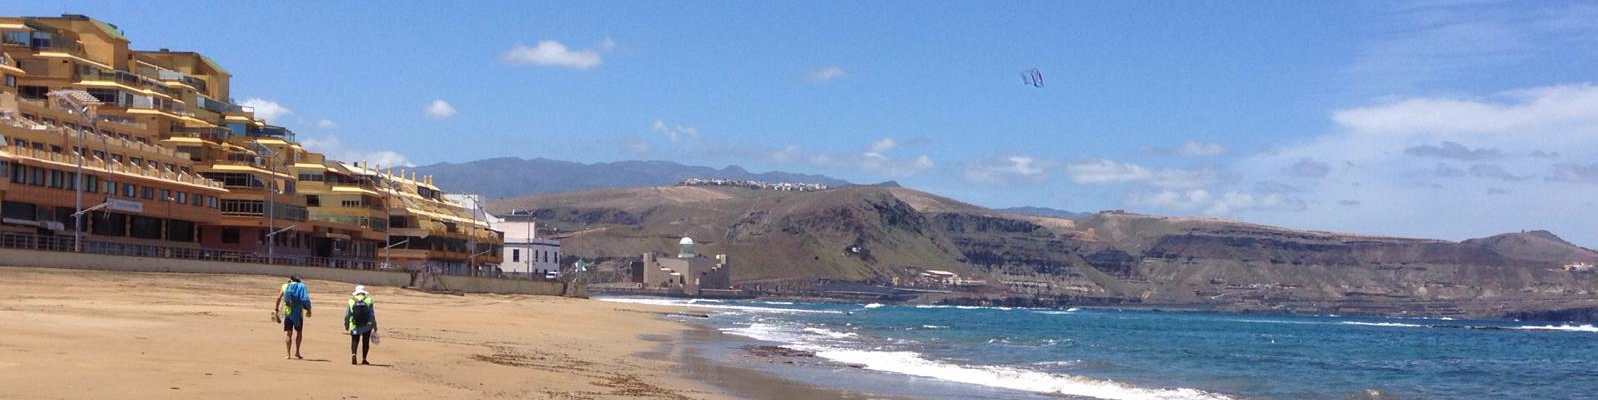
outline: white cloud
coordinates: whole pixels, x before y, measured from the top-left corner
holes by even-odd
[[[240,105],[253,108],[254,110],[254,115],[258,118],[271,122],[278,118],[293,114],[292,110],[274,101],[258,98],[249,98],[240,103]]]
[[[1189,190],[1163,190],[1135,195],[1132,199],[1132,204],[1151,206],[1164,209],[1201,213],[1212,216],[1222,216],[1245,212],[1296,212],[1305,210],[1308,206],[1303,200],[1282,193],[1252,193],[1237,191],[1230,191],[1216,196],[1206,189],[1191,189]]]
[[[1223,145],[1215,143],[1207,143],[1192,141],[1187,141],[1180,145],[1175,147],[1166,148],[1162,147],[1143,147],[1142,152],[1146,154],[1163,155],[1196,156],[1210,156],[1223,155],[1228,153],[1229,149]]]
[[[315,127],[323,129],[328,129],[335,128],[339,125],[333,121],[329,119],[324,118],[319,120],[314,123]]]
[[[698,129],[694,127],[681,125],[671,126],[661,119],[656,119],[651,125],[652,130],[663,135],[669,142],[678,143],[697,144],[700,139],[700,134]]]
[[[504,52],[501,56],[501,61],[507,64],[558,67],[587,70],[598,66],[603,62],[599,51],[592,49],[573,50],[557,41],[551,40],[541,40],[534,46],[516,45]],[[615,41],[607,37],[600,46],[601,50],[615,47]]]
[[[1013,155],[989,159],[977,160],[967,163],[964,176],[968,182],[993,185],[1009,185],[1045,182],[1048,177],[1047,170],[1053,167],[1055,163],[1049,160],[1042,160],[1029,156]]]
[[[434,119],[445,119],[457,115],[457,110],[451,104],[444,100],[440,99],[436,99],[428,103],[424,110],[424,115],[429,118]]]
[[[1571,199],[1572,194],[1590,192],[1583,169],[1560,160],[1598,160],[1598,85],[1579,83],[1512,90],[1481,97],[1438,96],[1405,98],[1333,112],[1334,130],[1306,141],[1240,160],[1233,168],[1242,182],[1252,183],[1283,178],[1282,171],[1299,171],[1295,176],[1320,176],[1286,182],[1304,190],[1293,195],[1308,199],[1313,212],[1264,216],[1259,222],[1318,228],[1458,239],[1536,228],[1548,228],[1562,235],[1598,244],[1598,235],[1586,228],[1598,224],[1598,216]],[[1361,199],[1360,207],[1329,207],[1335,199]],[[1475,162],[1453,166],[1445,162]],[[1548,148],[1561,152],[1556,159]]]
[[[840,67],[836,66],[828,66],[812,69],[806,72],[804,76],[804,80],[809,83],[817,84],[830,82],[837,79],[846,78],[850,75]]]
[[[415,166],[406,157],[394,151],[386,150],[369,151],[350,148],[345,145],[339,137],[330,135],[322,138],[309,138],[301,140],[300,144],[309,150],[321,153],[330,158],[341,161],[352,162],[367,161],[376,166],[389,167],[411,167]]]
[[[769,153],[768,161],[777,162],[803,162],[818,167],[838,169],[848,169],[867,172],[886,177],[904,177],[916,175],[934,168],[937,164],[927,155],[921,155],[911,158],[900,158],[890,154],[901,146],[897,139],[886,137],[868,143],[865,149],[859,153],[818,153],[805,155],[798,146],[790,146]]]
[[[1105,159],[1090,159],[1066,164],[1066,173],[1071,181],[1079,184],[1096,185],[1142,183],[1164,188],[1200,188],[1216,183],[1220,178],[1214,170],[1202,169],[1185,170],[1181,169],[1153,169],[1130,163],[1122,163]]]

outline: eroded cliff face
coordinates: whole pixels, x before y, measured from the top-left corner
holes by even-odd
[[[1110,303],[1131,302],[1194,305],[1220,309],[1490,317],[1500,317],[1530,310],[1562,309],[1592,304],[1598,293],[1593,273],[1565,271],[1556,259],[1582,260],[1595,254],[1542,233],[1528,233],[1529,238],[1506,237],[1464,242],[1363,236],[1290,230],[1224,221],[1173,218],[1107,213],[1080,222],[1080,231],[1050,232],[1036,225],[994,216],[974,217],[944,213],[933,217],[971,262],[990,272],[1012,297],[1028,296],[1048,304],[1059,298]],[[1521,254],[1545,255],[1540,260],[1514,257]],[[1530,250],[1515,244],[1527,241],[1539,247]],[[1017,303],[1014,298],[994,301]]]

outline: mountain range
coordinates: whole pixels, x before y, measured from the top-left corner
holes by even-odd
[[[952,293],[923,295],[919,301],[1022,306],[1107,305],[1282,312],[1535,319],[1546,315],[1582,319],[1598,315],[1598,281],[1593,272],[1566,270],[1566,263],[1598,263],[1598,252],[1565,242],[1550,232],[1528,231],[1457,242],[1289,229],[1218,219],[1152,216],[1114,211],[1064,217],[992,210],[904,187],[851,186],[815,192],[779,192],[741,188],[668,186],[594,190],[507,198],[490,203],[491,211],[528,210],[541,224],[542,234],[562,239],[565,255],[599,262],[603,269],[624,269],[645,252],[674,253],[679,237],[693,237],[704,254],[727,254],[732,261],[734,282],[744,288],[775,294],[814,293],[814,288],[839,282],[881,286],[908,283],[925,270],[945,270],[985,282],[981,285]]]

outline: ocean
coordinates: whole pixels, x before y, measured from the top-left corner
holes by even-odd
[[[1012,308],[626,298],[602,300],[702,308],[714,311],[709,318],[691,320],[728,335],[702,350],[710,360],[766,371],[791,380],[861,393],[918,398],[1002,399],[1378,399],[1598,399],[1598,326],[1494,321],[1070,309],[1062,310]]]

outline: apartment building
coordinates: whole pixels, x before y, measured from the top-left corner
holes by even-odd
[[[340,260],[401,259],[396,265],[414,268],[429,266],[458,271],[475,270],[466,263],[497,264],[498,252],[479,257],[467,247],[498,247],[500,235],[473,220],[458,203],[449,201],[432,181],[394,176],[360,163],[340,162],[301,147],[291,130],[254,117],[254,111],[231,100],[231,73],[201,53],[167,50],[135,51],[117,26],[78,14],[55,17],[0,17],[0,137],[0,173],[10,178],[0,182],[0,232],[75,237],[81,219],[85,243],[130,243],[273,255],[277,257],[324,258],[336,266]],[[81,206],[76,198],[81,185],[85,196]],[[79,208],[93,210],[73,217]],[[397,224],[402,236],[390,231]]]

